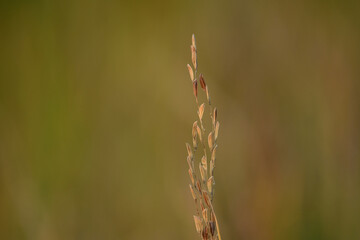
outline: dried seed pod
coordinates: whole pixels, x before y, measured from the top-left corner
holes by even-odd
[[[195,46],[191,46],[192,61],[192,63],[194,67],[195,71],[197,68],[197,63],[196,50]]]
[[[205,222],[206,223],[209,221],[208,210],[206,207],[202,212],[202,215]]]
[[[215,161],[216,157],[216,155],[217,145],[215,145],[212,150],[211,157],[211,161]]]
[[[201,120],[203,116],[205,106],[204,103],[202,103],[199,108],[198,113],[199,119]]]
[[[192,161],[192,160],[188,155],[187,160],[187,162],[189,166],[189,168],[193,173],[194,169],[194,161]]]
[[[215,162],[211,160],[210,163],[210,176],[213,176],[215,166]]]
[[[197,81],[195,81],[197,80],[193,81],[193,89],[194,95],[197,99],[198,90],[197,85]]]
[[[206,90],[206,84],[204,78],[202,74],[200,74],[199,78],[200,84],[203,90]]]
[[[198,146],[197,141],[196,135],[195,138],[194,136],[192,140],[193,142],[193,146],[195,150],[196,150]]]
[[[218,122],[216,122],[215,131],[215,142],[217,140],[219,129],[220,123]]]
[[[197,121],[195,121],[192,128],[192,137],[194,150],[196,150],[198,145],[197,142],[197,129],[196,131],[197,125]]]
[[[186,145],[188,155],[192,160],[193,156],[193,155],[191,147],[187,142]]]
[[[201,142],[202,142],[202,137],[201,130],[199,126],[198,125],[196,131],[197,129],[197,133]]]
[[[192,68],[188,63],[187,66],[189,73],[191,81],[194,81],[194,73]]]
[[[207,160],[205,156],[203,156],[201,160],[201,163],[207,173]]]
[[[202,212],[205,208],[202,202],[202,200],[200,203],[201,210]]]
[[[208,179],[207,184],[208,190],[211,195],[213,191],[213,185],[215,184],[214,177],[212,176]]]
[[[196,48],[195,36],[196,35],[192,34],[192,46],[194,46]]]
[[[210,232],[213,237],[215,234],[216,227],[215,226],[215,222],[214,221],[210,221],[209,224]]]
[[[210,151],[212,151],[214,144],[214,136],[213,132],[210,132],[208,136],[208,143]]]
[[[214,127],[217,119],[217,109],[216,106],[213,110],[213,116],[212,117],[213,125]]]
[[[196,185],[197,187],[199,192],[201,193],[202,192],[201,188],[201,184],[200,184],[199,180],[197,180]]]
[[[190,189],[193,199],[196,200],[197,198],[193,188],[191,184],[189,184]]]
[[[209,198],[207,192],[203,191],[202,194],[205,202],[208,207],[210,207],[211,206]]]
[[[195,215],[194,216],[194,220],[196,228],[196,230],[199,234],[200,232],[201,231],[203,227],[202,220],[201,218]]]
[[[190,178],[193,185],[194,185],[195,182],[194,181],[193,174],[191,169],[188,170],[189,176]]]
[[[206,85],[206,94],[207,100],[209,104],[210,106],[211,104],[209,93],[208,87]]]
[[[192,134],[193,138],[197,133],[197,129],[196,131],[197,126],[197,122],[196,120],[193,124],[192,129]]]
[[[203,182],[207,181],[206,180],[206,172],[204,167],[200,162],[199,164],[199,168],[202,181]]]
[[[202,233],[201,231],[202,239],[207,240],[208,238],[208,232],[207,227],[204,227]]]

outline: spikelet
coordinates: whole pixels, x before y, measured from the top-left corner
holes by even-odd
[[[196,52],[196,48],[195,46],[191,46],[192,59],[192,63],[194,67],[195,71],[197,68],[197,61]]]
[[[202,181],[203,182],[207,181],[206,180],[206,171],[204,167],[200,162],[199,164],[199,168]]]
[[[214,127],[217,119],[217,109],[216,106],[213,110],[213,113],[212,120],[213,125]]]
[[[191,81],[194,81],[194,73],[192,68],[188,63],[187,66],[189,73]]]
[[[198,113],[199,118],[201,121],[204,113],[204,109],[205,107],[204,103],[202,103],[199,108]]]
[[[213,176],[214,172],[215,165],[215,161],[212,161],[211,159],[210,164],[210,176]]]
[[[201,164],[202,164],[206,172],[207,172],[207,159],[204,155],[201,160]]]
[[[215,184],[214,178],[212,175],[207,181],[207,185],[209,193],[212,194],[213,190],[213,188],[214,182]]]
[[[202,192],[201,185],[199,181],[200,180],[197,180],[196,185],[197,188],[200,193]]]
[[[196,131],[197,129],[197,133],[201,142],[202,142],[202,137],[201,130],[199,126],[198,125]]]
[[[212,150],[211,153],[211,161],[215,161],[216,157],[216,155],[217,145],[215,145]]]
[[[204,78],[202,74],[200,74],[199,77],[200,84],[202,89],[205,90],[206,90],[206,84]]]
[[[193,157],[193,153],[191,147],[187,142],[186,144],[187,152],[189,157],[192,159]]]
[[[197,126],[197,122],[196,120],[193,124],[192,130],[192,134],[193,136],[198,133],[196,131]]]
[[[194,169],[194,162],[188,155],[187,160],[189,167],[189,168],[193,173]]]
[[[198,145],[197,144],[197,139],[195,135],[192,140],[193,142],[193,146],[196,151]],[[196,134],[197,136],[197,133]]]
[[[201,231],[203,227],[202,220],[200,217],[194,215],[194,220],[196,228],[196,230],[199,234],[200,232]]]
[[[215,226],[215,222],[214,221],[210,221],[209,224],[210,232],[213,237],[215,234],[216,229]]]
[[[196,200],[197,198],[193,188],[191,184],[189,184],[190,189],[193,199]]]
[[[193,185],[195,184],[195,183],[192,170],[190,168],[188,171],[190,179]]]
[[[202,232],[201,233],[202,238],[205,240],[206,240],[210,237],[208,237],[208,232],[207,227],[204,227]]]
[[[192,47],[193,45],[196,49],[196,45],[195,36],[196,35],[192,34]]]
[[[217,139],[219,130],[220,124],[219,122],[216,122],[215,131],[215,142]]]
[[[209,221],[208,210],[206,207],[202,212],[202,215],[205,222],[208,222]]]
[[[192,137],[194,150],[198,149],[197,148],[197,122],[196,120],[193,124],[192,133]]]
[[[209,104],[210,106],[211,104],[209,93],[208,87],[206,85],[206,94],[207,100]]]
[[[206,191],[203,191],[202,194],[205,202],[208,207],[212,207],[211,206],[210,200]]]
[[[197,81],[195,81],[197,80],[193,81],[193,92],[195,97],[197,98],[198,90],[197,85]]]
[[[201,211],[203,211],[205,208],[202,202],[200,202]]]
[[[210,132],[208,136],[208,143],[210,151],[212,151],[214,144],[214,136],[213,132]]]

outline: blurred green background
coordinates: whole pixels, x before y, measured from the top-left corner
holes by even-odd
[[[196,117],[196,109],[186,66],[190,61],[191,34],[196,33],[198,52],[199,70],[204,73],[214,103],[218,108],[221,126],[217,161],[215,207],[224,239],[268,240],[339,239],[360,239],[360,1],[281,1],[211,1],[71,1],[8,1],[0,2],[0,239],[198,239],[192,217],[195,211],[188,184],[185,142],[191,140],[191,126]]]

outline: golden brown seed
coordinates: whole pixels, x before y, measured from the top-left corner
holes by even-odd
[[[194,163],[190,157],[188,155],[187,159],[187,163],[188,161],[189,168],[191,171],[192,173],[194,170]]]
[[[197,180],[196,185],[198,189],[199,192],[201,193],[202,192],[201,187],[199,180]]]
[[[202,164],[206,172],[207,170],[207,160],[205,156],[203,156],[201,160],[201,164]]]
[[[200,162],[199,164],[199,168],[202,181],[203,182],[207,181],[206,180],[206,172],[202,164]]]
[[[208,210],[206,207],[202,212],[203,220],[204,218],[205,223],[209,221],[208,216]]]
[[[208,87],[206,85],[206,94],[207,100],[209,104],[210,105],[211,105],[209,93]]]
[[[215,233],[215,228],[216,230],[215,226],[215,222],[211,221],[209,223],[210,228],[210,232],[213,237]]]
[[[196,120],[193,124],[192,131],[193,136],[194,135],[196,131],[197,126],[197,122]]]
[[[192,140],[193,142],[193,146],[195,150],[196,150],[198,146],[197,142],[197,138],[195,137],[194,136]]]
[[[193,124],[192,130],[192,134],[193,146],[196,151],[197,147],[197,122],[196,120]]]
[[[200,121],[201,120],[203,116],[205,106],[204,103],[202,103],[199,108],[198,113]]]
[[[197,126],[197,130],[196,128],[200,141],[202,142],[202,137],[201,130],[199,126]]]
[[[195,71],[197,68],[197,63],[196,50],[195,46],[191,46],[192,61]]]
[[[200,74],[199,78],[200,84],[203,90],[206,90],[206,84],[204,78],[202,74]]]
[[[213,186],[215,182],[214,181],[214,177],[212,176],[208,179],[207,184],[208,190],[210,194],[211,194],[213,190]]]
[[[214,127],[217,119],[217,108],[215,107],[213,111],[213,120],[212,118],[213,122],[213,125]]]
[[[196,230],[199,234],[202,228],[203,228],[202,223],[202,221],[200,217],[194,215],[194,220],[196,228]]]
[[[210,161],[210,176],[213,176],[214,169],[215,165],[214,164],[215,162],[214,161]]]
[[[187,66],[189,73],[191,81],[194,81],[194,73],[192,68],[188,63]]]
[[[216,153],[217,145],[215,145],[212,150],[211,159],[211,161],[215,161],[216,157]]]
[[[207,227],[204,227],[203,231],[202,232],[202,237],[204,240],[208,240],[208,232]]]
[[[195,81],[197,80],[193,81],[193,89],[194,95],[197,99],[198,88],[197,90],[197,81]]]
[[[208,136],[208,143],[210,151],[212,151],[214,144],[214,136],[213,132],[210,132]]]
[[[196,200],[197,198],[193,188],[191,184],[189,184],[190,189],[193,199]]]
[[[202,192],[204,200],[207,206],[210,207],[210,205],[211,207],[210,202],[207,192],[204,191]]]
[[[188,155],[192,160],[193,156],[193,155],[191,147],[187,142],[186,145]]]
[[[190,169],[188,170],[191,181],[194,186],[195,181],[194,183],[193,173],[192,175],[192,170]]]
[[[202,212],[205,208],[201,200],[200,205]]]
[[[215,133],[215,142],[217,140],[219,129],[220,123],[218,122],[216,122]]]

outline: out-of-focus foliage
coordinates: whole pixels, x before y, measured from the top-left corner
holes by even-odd
[[[314,239],[360,239],[360,67],[360,7],[358,1],[102,1],[18,1],[0,2],[0,239],[197,239],[192,215],[195,211],[188,187],[185,141],[190,141],[192,121],[196,118],[192,87],[186,67],[190,60],[191,33],[196,33],[199,67],[210,87],[212,99],[218,108],[221,125],[217,155],[215,207],[224,239],[291,240]]]

